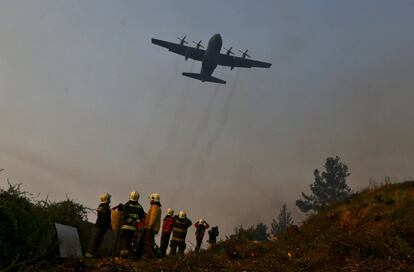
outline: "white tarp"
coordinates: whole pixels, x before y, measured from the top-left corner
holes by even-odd
[[[57,231],[58,242],[59,246],[60,257],[65,258],[73,257],[78,258],[83,257],[81,247],[80,241],[77,229],[75,227],[64,225],[55,222],[55,227]]]

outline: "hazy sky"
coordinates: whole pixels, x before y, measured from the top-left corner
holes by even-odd
[[[6,187],[6,178],[23,184],[25,190],[59,200],[67,195],[90,207],[95,207],[102,192],[111,192],[115,203],[127,201],[129,192],[134,189],[139,191],[144,208],[148,208],[147,194],[160,192],[163,208],[185,209],[192,220],[203,217],[213,225],[218,224],[227,235],[238,224],[248,225],[262,221],[269,223],[285,202],[298,221],[303,219],[293,203],[313,180],[313,169],[321,167],[327,157],[339,155],[351,170],[349,182],[354,190],[367,186],[370,178],[380,180],[386,175],[403,179],[414,175],[414,51],[414,4],[413,0],[275,1],[166,1],[42,0],[33,1],[0,1],[0,167],[7,170],[0,173],[1,187]],[[218,68],[213,75],[228,81],[227,86],[204,83],[181,76],[181,72],[198,72],[201,64],[171,53],[150,43],[152,37],[178,42],[177,35],[187,35],[189,41],[208,40],[214,33],[221,33],[225,47],[248,49],[253,58],[273,63],[271,69],[238,69]]]

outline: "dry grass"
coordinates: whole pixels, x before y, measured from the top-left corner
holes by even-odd
[[[191,253],[181,258],[173,258],[169,257],[159,260],[143,260],[136,262],[130,262],[108,259],[86,261],[87,271],[414,271],[414,181],[397,184],[389,184],[379,187],[365,190],[340,203],[331,206],[316,214],[309,217],[300,228],[300,233],[289,233],[271,242],[252,242],[230,239],[219,244],[210,250],[204,251],[197,255]],[[74,264],[54,266],[53,271],[73,271]]]

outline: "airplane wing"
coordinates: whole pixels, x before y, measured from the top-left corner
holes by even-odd
[[[170,51],[183,56],[187,58],[190,58],[195,60],[202,61],[203,58],[205,54],[205,50],[195,48],[175,43],[173,43],[153,38],[152,40],[151,38],[151,42],[156,45],[167,48]]]
[[[217,64],[223,66],[228,66],[232,68],[236,67],[249,68],[255,67],[268,68],[272,65],[271,63],[263,62],[255,60],[243,58],[241,57],[237,57],[225,54],[219,54],[217,58]]]

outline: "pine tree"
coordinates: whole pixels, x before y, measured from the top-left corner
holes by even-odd
[[[294,222],[290,213],[287,209],[287,208],[286,204],[284,204],[281,209],[279,215],[278,214],[277,220],[273,219],[271,225],[271,233],[275,236],[279,235],[285,232],[288,227],[294,223],[292,222]]]
[[[324,167],[325,171],[321,172],[317,169],[314,170],[314,183],[310,185],[312,193],[311,195],[307,195],[302,192],[303,199],[296,200],[296,204],[302,212],[307,212],[313,210],[318,210],[334,202],[343,200],[350,195],[351,189],[346,183],[346,179],[350,174],[346,165],[340,162],[340,158],[337,155],[335,158],[331,157],[327,158]]]
[[[259,241],[266,241],[268,239],[267,226],[263,223],[258,223],[255,228],[255,231],[254,240]]]

